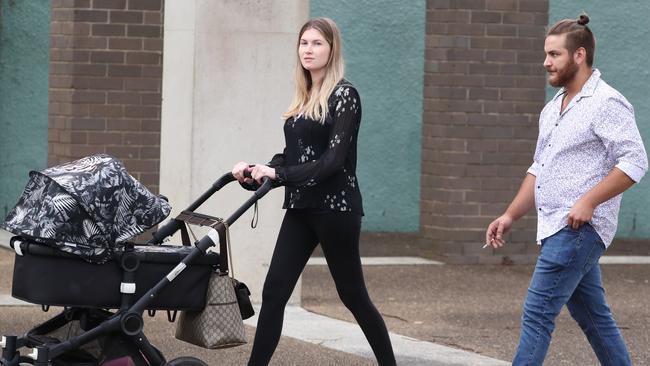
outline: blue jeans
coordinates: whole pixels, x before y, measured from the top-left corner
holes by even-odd
[[[555,319],[565,304],[573,318],[578,322],[602,365],[631,365],[630,357],[621,334],[606,302],[604,290],[602,286],[600,267],[598,261],[605,250],[604,243],[591,225],[585,223],[577,230],[567,227],[542,241],[541,253],[538,258],[524,305],[523,311],[520,341],[512,365],[542,365],[547,352],[555,325]]]

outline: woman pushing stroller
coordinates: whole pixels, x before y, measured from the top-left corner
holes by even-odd
[[[316,18],[305,23],[299,32],[295,76],[295,90],[292,102],[283,116],[286,147],[283,152],[274,156],[268,164],[251,166],[245,162],[236,163],[231,172],[240,183],[251,184],[267,176],[277,185],[285,185],[285,197],[283,206],[286,210],[263,289],[262,304],[249,365],[265,365],[269,363],[281,335],[284,309],[299,277],[314,249],[320,243],[341,300],[352,313],[362,329],[380,365],[395,365],[395,359],[387,329],[381,316],[369,298],[363,276],[359,251],[359,237],[363,212],[361,195],[356,177],[357,139],[361,118],[361,102],[358,92],[350,82],[344,79],[344,64],[339,30],[334,22],[327,18]],[[247,170],[253,178],[243,177]]]

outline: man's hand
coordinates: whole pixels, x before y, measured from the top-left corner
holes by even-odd
[[[493,221],[487,228],[485,240],[487,245],[497,248],[504,246],[506,242],[503,237],[510,229],[514,221],[512,217],[506,214],[504,214]]]
[[[591,221],[595,207],[591,202],[583,197],[574,204],[569,213],[568,220],[568,225],[575,230],[579,229],[583,224]]]

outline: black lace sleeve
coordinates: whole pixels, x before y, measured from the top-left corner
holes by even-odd
[[[355,88],[350,85],[342,85],[337,87],[333,93],[333,101],[330,105],[331,122],[325,123],[332,123],[327,148],[318,159],[301,164],[280,166],[275,166],[277,178],[284,186],[301,186],[318,184],[338,170],[342,169],[349,150],[352,144],[355,143],[361,119],[361,107],[360,98]]]

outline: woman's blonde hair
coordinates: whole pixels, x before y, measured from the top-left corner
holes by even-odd
[[[313,87],[310,72],[303,67],[298,52],[296,52],[295,83],[295,90],[292,102],[282,117],[286,119],[302,114],[306,117],[323,123],[329,111],[328,104],[328,98],[338,83],[344,76],[344,62],[342,54],[340,33],[337,26],[334,21],[328,18],[316,18],[310,20],[303,25],[299,33],[296,50],[300,45],[300,40],[304,32],[310,29],[314,29],[321,33],[330,46],[330,52],[329,59],[325,67],[325,75],[319,87]]]

